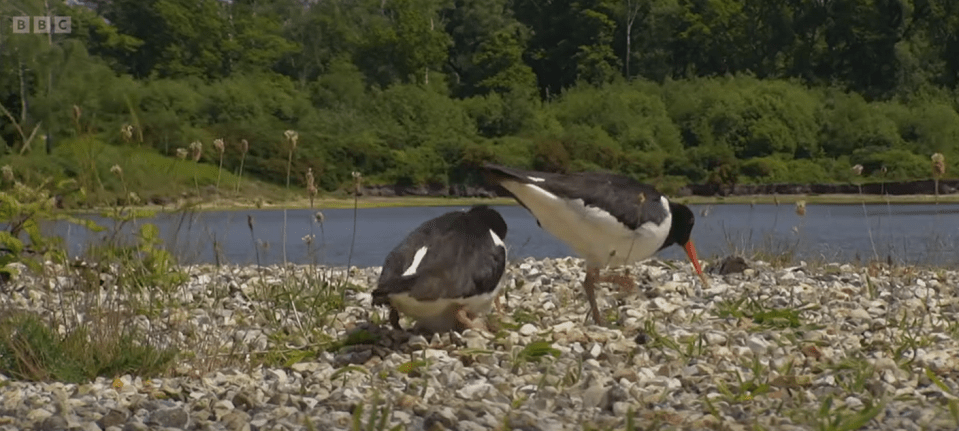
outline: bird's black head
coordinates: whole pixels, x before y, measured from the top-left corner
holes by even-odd
[[[468,210],[468,215],[477,217],[480,221],[490,229],[492,229],[500,239],[505,241],[507,230],[507,224],[499,212],[486,205],[475,205]]]
[[[670,210],[672,218],[672,224],[667,238],[663,245],[664,248],[673,244],[684,246],[689,242],[692,230],[695,223],[695,218],[693,212],[686,205],[669,202]]]
[[[683,247],[698,276],[702,281],[704,286],[708,287],[709,283],[700,266],[695,246],[690,238],[695,222],[695,218],[693,213],[687,206],[670,202],[669,206],[672,217],[672,224],[667,238],[664,243],[663,248],[675,243]]]

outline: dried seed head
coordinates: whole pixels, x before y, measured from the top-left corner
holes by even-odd
[[[216,139],[212,142],[216,150],[222,155],[225,149],[224,143],[222,139]]]
[[[124,124],[121,128],[121,135],[124,139],[125,141],[129,141],[132,139],[133,133],[133,126],[128,124]]]
[[[241,152],[245,154],[249,149],[249,145],[247,140],[246,139],[242,139],[241,142]]]
[[[887,167],[884,165],[883,165],[880,170],[881,174],[884,175],[888,172]]]
[[[312,244],[312,243],[315,238],[315,236],[311,234],[308,234],[301,239],[308,245]]]
[[[298,137],[298,133],[292,130],[288,130],[284,132],[284,134],[286,138],[291,144],[293,149],[295,149],[297,145]]]
[[[134,192],[130,192],[129,194],[129,198],[130,202],[135,203],[140,203],[141,200],[139,196]]]
[[[11,183],[14,179],[14,174],[12,169],[9,165],[5,165],[1,167],[0,166],[0,171],[2,171],[2,175],[3,179]]]
[[[312,168],[308,168],[306,175],[307,189],[310,197],[314,197],[317,193],[317,189],[315,183],[315,179],[313,173]]]
[[[192,152],[193,161],[197,162],[200,160],[202,153],[202,143],[198,140],[190,143],[190,148]]]
[[[802,216],[800,217],[805,216],[806,212],[806,203],[804,200],[800,200],[795,203],[795,211],[797,215]]]
[[[357,171],[353,171],[352,174],[352,176],[353,178],[358,180],[358,179],[362,178],[362,177],[361,173]]]
[[[864,167],[860,164],[857,164],[851,168],[854,174],[858,176],[862,174],[863,168]]]
[[[73,107],[74,120],[78,121],[82,114],[82,110],[81,109],[78,105],[74,104]]]
[[[122,176],[123,172],[121,167],[117,164],[116,164],[111,167],[110,172],[118,176]]]
[[[943,154],[939,153],[934,153],[931,158],[932,162],[932,167],[934,176],[940,177],[945,174],[945,158]]]
[[[316,221],[322,224],[325,220],[325,217],[323,213],[319,211],[317,211],[314,216]]]
[[[187,149],[181,148],[177,148],[176,153],[178,159],[184,160],[187,156],[188,152]]]

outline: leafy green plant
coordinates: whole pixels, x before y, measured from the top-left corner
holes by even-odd
[[[56,262],[65,262],[67,256],[62,247],[62,237],[42,235],[40,221],[61,220],[82,226],[93,231],[103,231],[102,227],[91,221],[68,215],[58,211],[56,195],[69,194],[85,195],[83,188],[74,188],[76,181],[64,179],[51,188],[48,180],[35,187],[31,187],[16,181],[5,181],[13,183],[0,190],[0,224],[5,224],[6,228],[0,232],[0,273],[0,277],[10,279],[18,274],[14,263],[21,263],[37,273],[43,272],[40,263],[45,260],[52,260]],[[11,168],[9,177],[13,177]]]

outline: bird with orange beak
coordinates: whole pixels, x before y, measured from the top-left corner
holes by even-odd
[[[683,247],[704,286],[708,286],[708,281],[701,269],[691,235],[695,219],[693,213],[687,206],[672,202],[652,186],[621,175],[597,172],[585,172],[565,174],[528,171],[487,163],[481,169],[487,182],[504,189],[535,217],[539,226],[568,245],[587,262],[584,288],[590,307],[590,312],[596,324],[604,325],[604,319],[598,308],[595,295],[595,283],[600,282],[612,282],[623,286],[622,281],[600,275],[600,269],[627,265],[649,258],[659,251],[675,244]]]

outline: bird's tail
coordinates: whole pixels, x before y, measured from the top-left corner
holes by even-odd
[[[481,172],[485,180],[489,183],[495,185],[499,185],[502,181],[511,180],[523,182],[527,182],[528,180],[522,171],[515,169],[490,163],[484,163]]]

